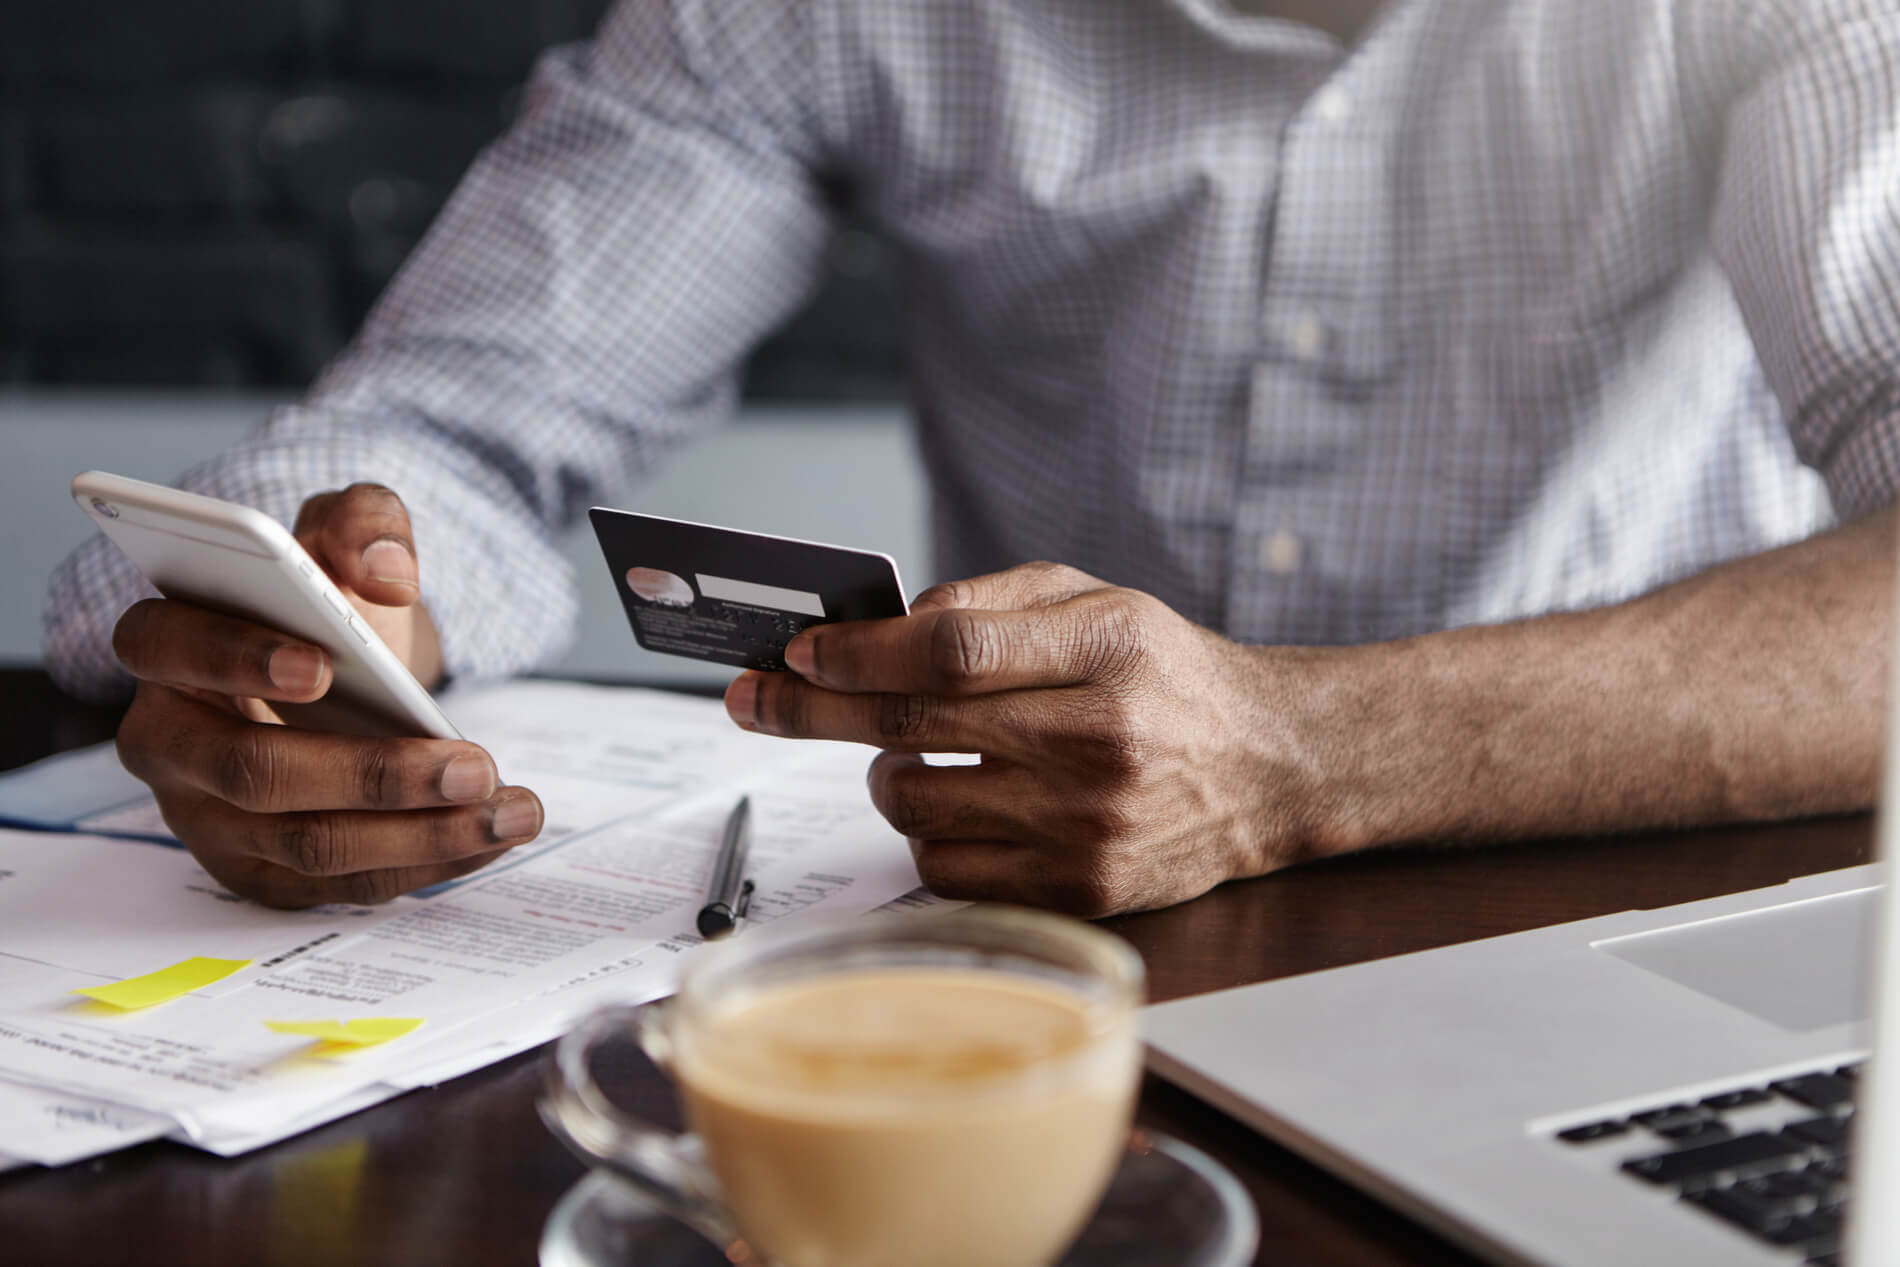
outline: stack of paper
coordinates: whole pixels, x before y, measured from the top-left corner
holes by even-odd
[[[258,1147],[422,1085],[430,1085],[547,1041],[602,1002],[638,1002],[668,993],[697,937],[692,931],[725,819],[741,792],[753,797],[753,920],[926,902],[905,844],[871,807],[863,786],[868,750],[853,745],[785,742],[738,731],[717,701],[563,683],[517,682],[451,695],[444,706],[466,735],[491,751],[506,781],[534,788],[548,811],[543,836],[469,877],[380,906],[272,912],[224,892],[170,839],[153,804],[118,768],[109,748],[56,759],[0,781],[0,817],[38,830],[0,829],[0,1164],[60,1164],[162,1135],[228,1155]]]

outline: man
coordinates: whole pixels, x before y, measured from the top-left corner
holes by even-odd
[[[916,404],[945,576],[905,620],[822,627],[793,641],[790,674],[741,676],[726,701],[741,726],[874,744],[870,791],[937,891],[1098,913],[1163,905],[1293,861],[1390,842],[1499,840],[1856,809],[1874,796],[1900,457],[1900,8],[1886,0],[1279,0],[624,0],[593,45],[545,61],[520,125],[480,162],[366,329],[308,399],[185,482],[286,516],[424,680],[515,671],[548,658],[571,610],[549,534],[725,408],[743,352],[806,294],[830,217],[819,188],[842,184],[905,260]],[[95,542],[56,576],[47,645],[61,682],[98,691],[122,662],[140,681],[119,745],[208,870],[270,903],[380,897],[470,869],[538,831],[540,807],[470,744],[357,741],[267,725],[267,702],[320,695],[329,670],[314,648],[177,603],[142,602],[126,568]],[[982,752],[981,766],[927,767],[930,750]]]

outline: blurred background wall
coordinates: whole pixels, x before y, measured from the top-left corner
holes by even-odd
[[[598,0],[0,0],[0,449],[0,538],[15,544],[0,556],[0,661],[36,660],[44,573],[88,528],[63,495],[66,479],[89,466],[165,481],[227,443],[279,401],[293,399],[348,338],[478,151],[508,124],[534,56],[548,44],[586,37],[608,5]],[[745,405],[736,424],[691,452],[624,503],[642,509],[884,549],[896,554],[911,589],[926,581],[922,483],[902,417],[902,350],[893,272],[878,242],[846,221],[832,247],[824,290],[747,365]],[[645,657],[632,645],[590,540],[570,542],[588,607],[568,671],[697,677],[690,662]]]

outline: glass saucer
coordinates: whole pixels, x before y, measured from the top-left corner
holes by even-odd
[[[1104,1199],[1079,1239],[1054,1267],[1239,1267],[1250,1262],[1258,1242],[1259,1226],[1253,1203],[1231,1172],[1201,1151],[1156,1131],[1137,1130]],[[633,1188],[603,1171],[591,1171],[563,1196],[548,1219],[540,1245],[540,1267],[730,1267],[731,1258],[692,1229],[664,1214]]]

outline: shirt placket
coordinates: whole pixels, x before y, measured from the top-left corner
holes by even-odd
[[[1350,525],[1356,515],[1349,498],[1362,491],[1375,395],[1396,369],[1389,149],[1370,100],[1354,87],[1364,68],[1355,61],[1322,77],[1288,125],[1282,147],[1273,236],[1261,288],[1258,349],[1252,373],[1233,545],[1229,629],[1244,641],[1335,640],[1354,622],[1349,595],[1341,589],[1370,579],[1356,574]]]

